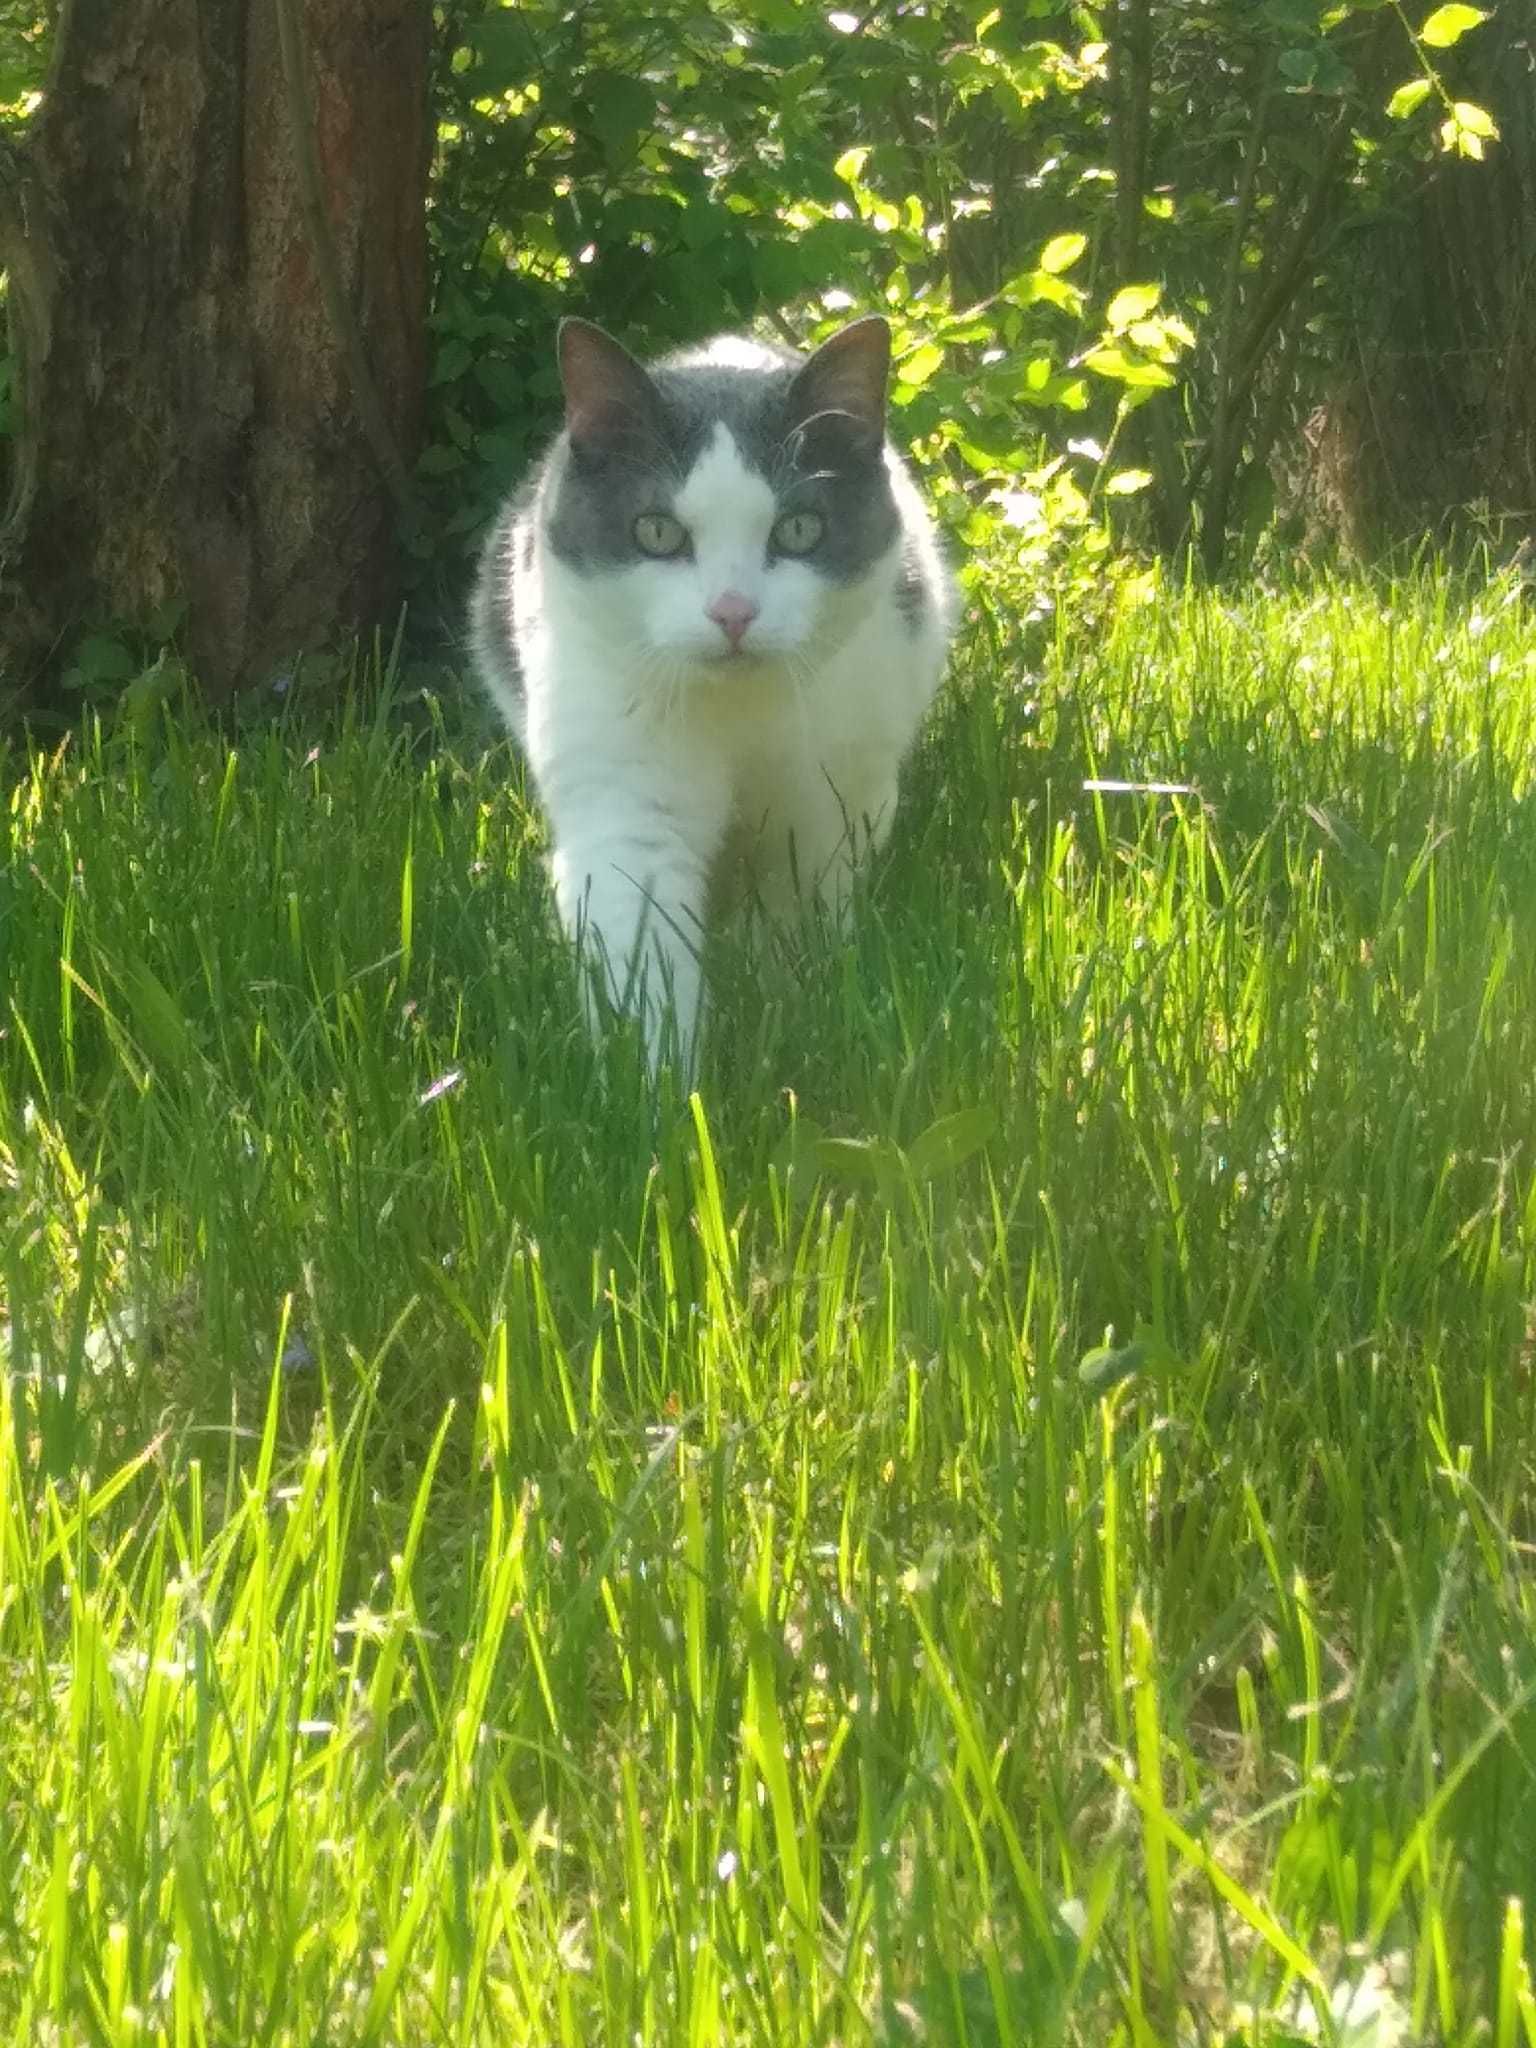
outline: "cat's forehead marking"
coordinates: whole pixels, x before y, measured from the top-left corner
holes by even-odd
[[[774,492],[763,476],[747,464],[727,423],[716,420],[672,503],[676,516],[689,527],[701,552],[713,541],[754,531],[760,539],[771,523],[776,503]]]
[[[722,336],[698,349],[667,357],[651,373],[663,397],[668,436],[683,465],[689,467],[710,443],[717,424],[726,424],[746,466],[766,472],[772,469],[785,432],[784,405],[798,365],[795,358],[742,336]]]

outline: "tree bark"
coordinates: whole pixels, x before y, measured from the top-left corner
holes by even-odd
[[[169,605],[186,604],[184,643],[193,674],[214,700],[268,676],[301,652],[393,614],[398,483],[417,453],[426,381],[429,6],[425,0],[294,0],[301,69],[284,71],[277,0],[63,0],[48,91],[23,148],[0,165],[0,260],[7,271],[17,386],[13,487],[0,542],[0,660],[7,685],[46,689],[50,666],[84,630],[141,625]]]

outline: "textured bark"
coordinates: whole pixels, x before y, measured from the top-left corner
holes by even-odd
[[[0,258],[8,272],[18,383],[13,491],[0,544],[0,656],[10,685],[36,680],[83,629],[145,620],[166,602],[185,601],[187,655],[205,690],[218,698],[394,609],[396,506],[360,419],[356,372],[320,289],[281,62],[274,0],[64,0],[48,92],[23,151],[0,176]],[[406,465],[418,449],[425,378],[428,5],[425,0],[300,0],[311,113],[330,237],[380,408]]]

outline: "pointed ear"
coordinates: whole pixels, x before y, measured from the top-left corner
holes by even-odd
[[[580,450],[595,453],[654,421],[657,408],[657,392],[643,367],[598,325],[570,316],[559,323],[558,354],[566,408],[566,424],[573,444]]]
[[[857,320],[836,333],[811,356],[795,378],[789,401],[791,415],[803,426],[831,414],[863,453],[872,453],[884,439],[887,383],[890,359],[890,332],[886,319],[877,315]]]

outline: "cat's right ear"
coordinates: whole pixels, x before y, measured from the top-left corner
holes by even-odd
[[[558,332],[558,354],[566,411],[566,426],[573,444],[580,452],[597,453],[654,424],[657,408],[657,392],[645,370],[625,348],[594,323],[575,317],[562,319]]]
[[[832,419],[863,454],[876,454],[884,440],[886,397],[891,348],[890,330],[885,318],[873,314],[843,327],[806,360],[794,380],[789,399],[790,416],[808,428]]]

